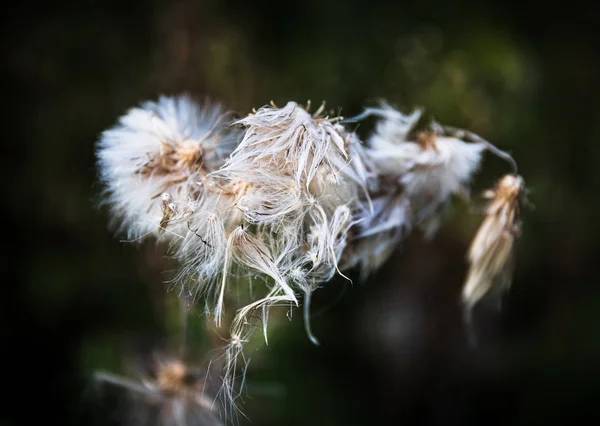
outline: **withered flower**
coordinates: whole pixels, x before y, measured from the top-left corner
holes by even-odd
[[[486,216],[471,244],[468,254],[470,266],[462,292],[462,300],[467,310],[471,309],[485,294],[494,289],[501,291],[506,289],[510,286],[513,269],[513,248],[515,240],[519,234],[521,225],[520,215],[524,199],[524,181],[521,176],[509,174],[500,179],[495,188],[484,193],[485,197],[491,199],[486,211]]]
[[[119,386],[131,392],[132,402],[136,402],[132,407],[132,417],[162,426],[188,426],[201,425],[210,426],[223,424],[220,418],[220,408],[214,397],[208,395],[210,386],[206,385],[208,376],[202,369],[193,368],[182,360],[173,358],[155,359],[150,369],[150,374],[133,379],[106,372],[97,372],[95,377],[98,381]]]

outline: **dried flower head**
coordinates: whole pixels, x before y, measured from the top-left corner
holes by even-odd
[[[510,285],[513,265],[512,259],[514,242],[520,231],[520,215],[524,197],[524,179],[520,176],[509,174],[500,179],[495,188],[484,193],[485,197],[491,199],[486,211],[486,216],[471,244],[468,255],[470,266],[462,292],[462,300],[467,310],[471,309],[487,292],[494,288],[499,291],[506,289]]]
[[[153,424],[164,426],[222,425],[220,418],[220,408],[215,399],[207,394],[207,373],[200,369],[193,368],[179,359],[160,359],[155,360],[148,374],[136,380],[104,372],[98,372],[95,376],[98,381],[120,386],[131,392],[132,401],[139,402],[132,409],[131,416],[134,422],[146,425]]]
[[[225,183],[243,182],[243,190],[235,200],[235,206],[243,213],[243,221],[254,228],[253,235],[248,232],[249,227],[233,229],[228,240],[231,255],[227,257],[228,262],[232,259],[249,269],[271,278],[276,288],[270,296],[278,299],[284,296],[291,302],[296,303],[296,292],[305,293],[313,291],[316,287],[305,283],[327,281],[339,270],[338,263],[352,217],[352,211],[360,209],[361,198],[367,198],[367,158],[361,143],[355,135],[346,131],[337,118],[322,117],[323,106],[313,114],[294,102],[289,102],[284,108],[273,105],[263,107],[237,122],[246,129],[242,140],[223,168],[208,176]],[[226,276],[223,272],[222,294]],[[221,303],[217,303],[217,312],[220,312]]]
[[[98,162],[102,179],[106,186],[106,202],[111,206],[113,217],[127,233],[129,238],[136,238],[148,235],[157,235],[164,232],[165,209],[158,197],[167,192],[175,201],[201,198],[203,176],[219,168],[236,145],[238,135],[227,126],[228,115],[220,105],[207,102],[204,106],[197,105],[186,96],[176,98],[162,97],[156,102],[145,102],[141,107],[132,109],[120,119],[119,125],[103,133],[98,145]],[[173,234],[166,232],[165,237]]]
[[[418,130],[423,110],[417,109],[407,116],[383,101],[379,108],[366,108],[362,114],[349,120],[355,122],[370,116],[378,117],[375,130],[367,141],[366,153],[370,172],[368,185],[372,211],[363,210],[359,215],[358,227],[352,231],[352,241],[345,256],[345,265],[359,265],[364,277],[379,268],[407,233],[417,227],[423,230],[427,238],[433,236],[440,224],[440,212],[455,195],[468,195],[470,181],[480,165],[483,151],[487,150],[509,161],[516,170],[516,165],[511,157],[474,133],[442,125],[434,121],[426,129]]]
[[[479,166],[482,154],[487,145],[481,142],[469,143],[457,138],[445,135],[439,125],[417,133],[416,128],[423,112],[417,109],[407,116],[385,103],[378,108],[368,108],[360,115],[349,121],[357,121],[373,115],[379,118],[374,133],[369,137],[366,152],[371,170],[369,188],[373,211],[363,210],[360,215],[362,219],[353,235],[353,241],[346,257],[346,264],[360,266],[364,277],[379,268],[408,231],[418,226],[423,228],[429,237],[435,232],[438,222],[436,212],[449,201],[452,195],[468,192],[469,181]]]

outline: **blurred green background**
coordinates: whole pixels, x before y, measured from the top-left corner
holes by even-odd
[[[326,1],[276,2],[166,0],[121,2],[84,0],[36,5],[21,2],[3,14],[3,80],[7,85],[4,168],[9,194],[4,200],[11,216],[5,234],[7,270],[18,275],[5,281],[2,331],[8,371],[19,376],[7,389],[2,425],[37,424],[41,419],[62,425],[119,425],[118,393],[103,393],[90,383],[90,373],[99,368],[120,371],[128,354],[156,344],[164,335],[164,271],[174,267],[152,243],[136,246],[120,242],[109,229],[106,211],[98,207],[100,187],[95,166],[95,141],[129,108],[161,94],[173,95],[186,91],[200,99],[208,95],[243,114],[270,101],[322,102],[350,117],[383,97],[406,112],[421,105],[440,122],[471,129],[514,155],[531,192],[529,198],[536,207],[525,212],[514,283],[499,312],[484,303],[475,313],[479,347],[467,346],[457,301],[465,270],[464,254],[481,216],[460,201],[436,238],[429,243],[414,233],[385,267],[366,284],[333,282],[315,295],[313,329],[322,346],[312,346],[304,332],[300,315],[276,320],[269,345],[255,352],[249,372],[249,396],[244,409],[254,425],[369,425],[592,424],[600,419],[596,404],[600,395],[600,290],[597,260],[599,199],[600,113],[600,45],[596,28],[600,16],[590,3],[572,1],[562,6],[529,2],[424,1],[402,2]],[[474,184],[474,195],[508,170],[502,161],[488,156]]]

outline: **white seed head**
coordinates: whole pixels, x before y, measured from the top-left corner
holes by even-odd
[[[384,102],[379,108],[369,108],[354,121],[373,115],[379,118],[375,130],[368,140],[366,151],[368,177],[369,210],[363,208],[359,213],[359,220],[349,252],[344,256],[344,266],[360,265],[364,276],[376,269],[384,262],[407,232],[418,226],[424,229],[429,238],[439,227],[438,211],[455,195],[468,192],[468,186],[481,161],[483,151],[491,145],[486,142],[469,143],[455,137],[448,137],[429,130],[413,135],[423,111],[417,109],[408,115],[403,114]]]
[[[155,199],[168,192],[176,204],[182,204],[189,198],[200,199],[202,190],[196,184],[205,173],[218,169],[224,162],[226,156],[234,148],[238,135],[227,126],[227,115],[220,105],[208,103],[200,107],[185,96],[173,98],[162,97],[156,102],[147,102],[137,108],[133,108],[120,118],[118,125],[104,132],[98,144],[98,163],[101,177],[106,187],[106,201],[111,207],[113,218],[130,238],[139,238],[148,235],[157,235],[165,231],[160,225],[164,215],[161,204]],[[168,232],[162,237],[167,238],[172,234]]]

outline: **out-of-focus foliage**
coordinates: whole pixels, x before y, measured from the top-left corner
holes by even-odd
[[[31,411],[8,404],[7,424],[31,424],[39,413],[59,424],[115,424],[116,395],[104,399],[88,377],[95,368],[120,370],[124,354],[157,343],[165,334],[164,271],[175,268],[152,243],[139,247],[121,242],[108,231],[106,211],[97,208],[101,193],[95,168],[94,145],[100,132],[114,124],[118,116],[141,101],[184,91],[200,98],[209,95],[243,114],[270,101],[324,101],[347,117],[383,97],[407,111],[417,104],[441,122],[471,129],[513,154],[531,191],[529,198],[536,208],[526,210],[513,287],[499,311],[484,304],[475,314],[480,346],[467,347],[458,304],[467,246],[482,216],[458,202],[439,236],[428,244],[414,234],[383,270],[366,285],[335,281],[315,295],[313,328],[322,345],[315,348],[305,335],[299,313],[289,323],[283,312],[269,344],[256,350],[249,372],[247,414],[255,425],[475,424],[572,424],[584,415],[598,418],[594,397],[600,390],[599,356],[600,289],[594,251],[600,236],[598,191],[600,147],[599,94],[600,51],[591,31],[598,17],[584,5],[571,2],[565,10],[520,2],[514,5],[432,1],[375,3],[363,2],[280,2],[276,7],[263,1],[158,1],[150,2],[82,1],[33,9],[21,4],[4,18],[4,80],[11,86],[8,119],[15,136],[3,138],[10,155],[5,163],[10,196],[4,196],[13,219],[5,246],[25,242],[13,268],[21,279],[6,284],[9,309],[2,324],[9,337],[2,343],[24,374],[7,401],[25,399]],[[489,157],[475,187],[485,189],[508,168],[502,161]],[[202,320],[192,324],[203,340]],[[561,17],[552,23],[542,12]]]

